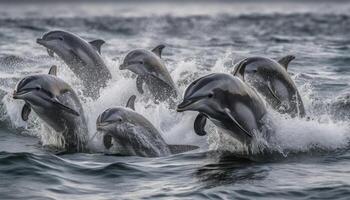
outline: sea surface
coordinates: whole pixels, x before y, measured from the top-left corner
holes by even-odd
[[[79,199],[83,200],[126,199],[342,199],[350,199],[350,1],[259,1],[239,2],[177,1],[173,2],[155,1],[68,3],[30,2],[15,3],[0,1],[0,199]],[[231,73],[236,62],[248,56],[264,56],[277,59],[290,54],[297,56],[288,69],[302,96],[308,117],[304,119],[292,119],[268,109],[275,124],[275,143],[265,145],[272,153],[241,157],[235,153],[237,149],[216,139],[217,130],[209,123],[209,137],[198,137],[192,129],[196,112],[178,113],[162,103],[156,104],[139,94],[136,89],[135,78],[130,71],[119,71],[119,66],[127,52],[136,48],[151,49],[159,44],[166,44],[162,56],[181,94],[177,100],[181,100],[183,91],[190,82],[204,75],[215,72]],[[130,95],[137,94],[136,111],[142,114],[156,126],[169,144],[190,144],[200,146],[200,150],[166,157],[148,158],[132,156],[112,156],[104,154],[101,138],[97,137],[90,140],[91,153],[55,155],[41,148],[38,140],[45,131],[40,120],[33,113],[27,123],[21,120],[22,101],[12,99],[12,93],[18,80],[28,75],[48,73],[49,67],[54,64],[59,66],[58,76],[70,84],[79,93],[88,121],[90,138],[94,135],[96,117],[107,108],[120,105],[124,106]],[[36,39],[51,30],[64,30],[76,33],[87,40],[102,39],[107,42],[102,48],[102,56],[112,73],[113,78],[103,90],[100,98],[95,101],[82,96],[82,85],[61,59],[49,57],[45,49],[36,43]],[[223,149],[233,153],[223,153]]]

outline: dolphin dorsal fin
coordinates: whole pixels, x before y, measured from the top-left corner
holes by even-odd
[[[133,110],[135,110],[135,103],[136,97],[137,96],[133,95],[128,99],[126,106],[126,107],[131,108]]]
[[[98,51],[99,54],[101,54],[101,47],[105,42],[104,40],[98,39],[96,40],[90,41],[89,43],[94,47],[96,51]]]
[[[57,76],[57,66],[55,65],[53,65],[50,69],[48,74],[55,76]]]
[[[246,66],[247,59],[245,59],[239,63],[234,70],[234,71],[233,75],[239,77],[243,82],[244,80],[244,74]]]
[[[281,64],[287,71],[288,66],[291,61],[295,59],[295,56],[291,55],[288,55],[284,57],[279,60],[278,63]]]
[[[161,44],[157,46],[153,49],[152,48],[152,52],[159,56],[161,59],[161,55],[162,51],[165,47],[165,45]]]

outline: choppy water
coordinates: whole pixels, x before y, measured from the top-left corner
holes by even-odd
[[[348,87],[350,78],[350,3],[343,1],[329,3],[321,1],[304,3],[275,2],[253,3],[223,2],[219,3],[199,2],[186,3],[181,1],[176,3],[148,2],[121,3],[59,4],[34,3],[22,4],[0,3],[0,92],[2,100],[0,110],[0,199],[239,199],[348,199],[350,194],[350,126],[350,104]],[[35,43],[35,39],[53,29],[64,29],[75,33],[89,40],[99,38],[108,42],[102,48],[103,57],[113,75],[113,79],[98,100],[94,102],[81,96],[89,123],[90,137],[94,133],[96,117],[105,109],[117,105],[124,105],[128,97],[137,92],[131,73],[117,70],[121,60],[129,50],[136,48],[152,48],[161,43],[167,44],[163,56],[174,80],[182,94],[188,83],[201,76],[213,72],[230,72],[235,62],[246,56],[260,55],[278,59],[287,54],[293,54],[298,58],[290,65],[289,70],[299,89],[311,120],[289,119],[272,112],[273,119],[276,123],[276,143],[268,146],[277,153],[246,159],[234,157],[224,158],[215,150],[223,144],[210,138],[196,136],[192,128],[195,113],[176,113],[163,104],[155,105],[139,96],[136,105],[136,110],[146,116],[162,133],[166,141],[173,144],[193,144],[202,147],[197,151],[168,157],[150,158],[106,156],[101,153],[101,145],[96,138],[91,144],[96,154],[75,154],[59,156],[53,155],[39,148],[37,137],[43,133],[40,120],[32,116],[27,124],[20,120],[21,102],[12,100],[11,94],[18,80],[29,74],[46,73],[52,64],[60,65],[58,76],[71,84],[79,92],[82,86],[60,59],[48,57],[45,49]]]

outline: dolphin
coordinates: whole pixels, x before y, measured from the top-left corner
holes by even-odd
[[[302,99],[294,82],[289,75],[287,71],[288,65],[295,57],[290,55],[284,57],[277,62],[271,59],[263,57],[251,57],[244,59],[235,65],[234,69],[233,74],[241,78],[254,88],[265,98],[269,105],[271,105],[273,109],[283,114],[287,113],[292,117],[305,117],[305,110]]]
[[[72,33],[64,31],[52,31],[45,34],[40,38],[37,39],[37,43],[47,48],[49,55],[54,56],[52,55],[57,54],[67,65],[82,82],[84,86],[84,90],[83,91],[85,95],[94,99],[98,99],[100,89],[106,86],[107,81],[111,79],[111,74],[100,55],[101,51],[101,45],[105,43],[103,40],[96,40],[89,42],[86,41],[80,37]]]
[[[163,45],[159,45],[151,51],[143,49],[138,49],[130,51],[125,57],[123,63],[119,66],[120,70],[128,69],[137,75],[136,83],[138,92],[142,94],[144,93],[143,86],[143,82],[147,85],[149,90],[154,97],[156,101],[166,101],[170,97],[177,98],[177,92],[175,84],[172,79],[164,63],[161,58],[162,50],[166,47]]]
[[[62,134],[63,138],[63,146],[54,147],[66,153],[79,152],[83,152],[86,150],[87,136],[88,132],[83,110],[82,106],[76,94],[68,84],[56,76],[57,67],[52,66],[48,75],[43,74],[41,75],[34,75],[26,77],[19,81],[13,94],[13,99],[20,99],[25,101],[21,116],[24,121],[27,121],[32,109],[40,118],[40,119],[44,121],[45,125],[50,127],[58,134]]]
[[[207,119],[210,119],[217,127],[221,129],[230,136],[244,144],[249,144],[257,131],[261,131],[263,118],[267,113],[265,105],[261,99],[254,90],[253,90],[240,79],[229,74],[219,73],[213,73],[200,78],[190,84],[185,91],[184,95],[183,102],[178,105],[177,110],[178,112],[191,111],[198,111],[199,113],[196,118],[194,124],[195,133],[201,136],[206,135],[205,126]]]
[[[127,104],[128,107],[117,107],[108,109],[98,116],[96,123],[97,131],[103,135],[103,144],[106,149],[114,154],[118,154],[130,156],[155,157],[164,156],[193,150],[199,147],[188,145],[170,145],[165,142],[160,133],[144,116],[134,111],[134,102],[136,97],[133,94],[130,98]]]

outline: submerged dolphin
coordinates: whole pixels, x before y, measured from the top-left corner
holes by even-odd
[[[137,90],[142,94],[144,93],[143,86],[144,81],[148,87],[148,88],[154,97],[156,101],[164,101],[172,97],[177,98],[177,92],[176,87],[171,77],[161,58],[161,53],[165,45],[159,45],[151,51],[143,49],[139,49],[133,50],[126,55],[123,62],[120,66],[120,70],[128,69],[137,75],[136,86],[137,84]]]
[[[277,62],[271,59],[262,57],[250,57],[243,60],[236,64],[233,74],[240,77],[257,90],[266,100],[274,109],[283,114],[287,113],[293,117],[297,116],[301,117],[305,117],[305,111],[303,103],[297,88],[294,82],[288,74],[287,69],[289,62],[296,58],[293,56],[286,56]]]
[[[42,38],[37,39],[37,43],[47,48],[49,55],[57,54],[68,66],[74,73],[83,83],[85,88],[83,89],[84,94],[96,100],[99,96],[99,90],[107,85],[107,81],[111,79],[111,74],[101,57],[100,53],[100,49],[101,45],[105,43],[103,40],[96,40],[89,42],[85,41],[80,37],[72,33],[64,31],[52,31],[44,34]]]
[[[97,119],[96,125],[97,127],[97,131],[103,134],[103,141],[105,148],[114,153],[124,155],[131,155],[147,157],[151,157],[166,156],[172,154],[190,151],[198,148],[199,147],[188,145],[170,145],[166,143],[157,129],[143,116],[133,110],[134,106],[135,96],[132,96],[129,100],[127,106],[130,108],[120,107],[110,108],[103,112]]]
[[[232,75],[220,73],[214,73],[200,78],[191,83],[185,91],[183,102],[178,105],[177,110],[178,112],[191,111],[198,111],[199,113],[195,121],[194,126],[195,132],[199,135],[206,135],[205,126],[207,118],[211,120],[216,126],[222,129],[231,136],[244,144],[249,144],[254,135],[254,131],[261,131],[262,123],[262,119],[266,113],[266,109],[264,103],[256,93],[240,79]]]
[[[49,126],[59,134],[62,134],[63,138],[63,146],[59,146],[55,148],[61,149],[65,152],[82,152],[86,150],[87,136],[88,131],[86,122],[84,116],[83,109],[77,96],[71,87],[62,80],[55,76],[56,72],[56,68],[54,65],[50,70],[49,75],[35,75],[26,77],[18,83],[13,94],[13,99],[20,99],[25,101],[21,116],[24,121],[27,121],[29,115],[32,110]]]

